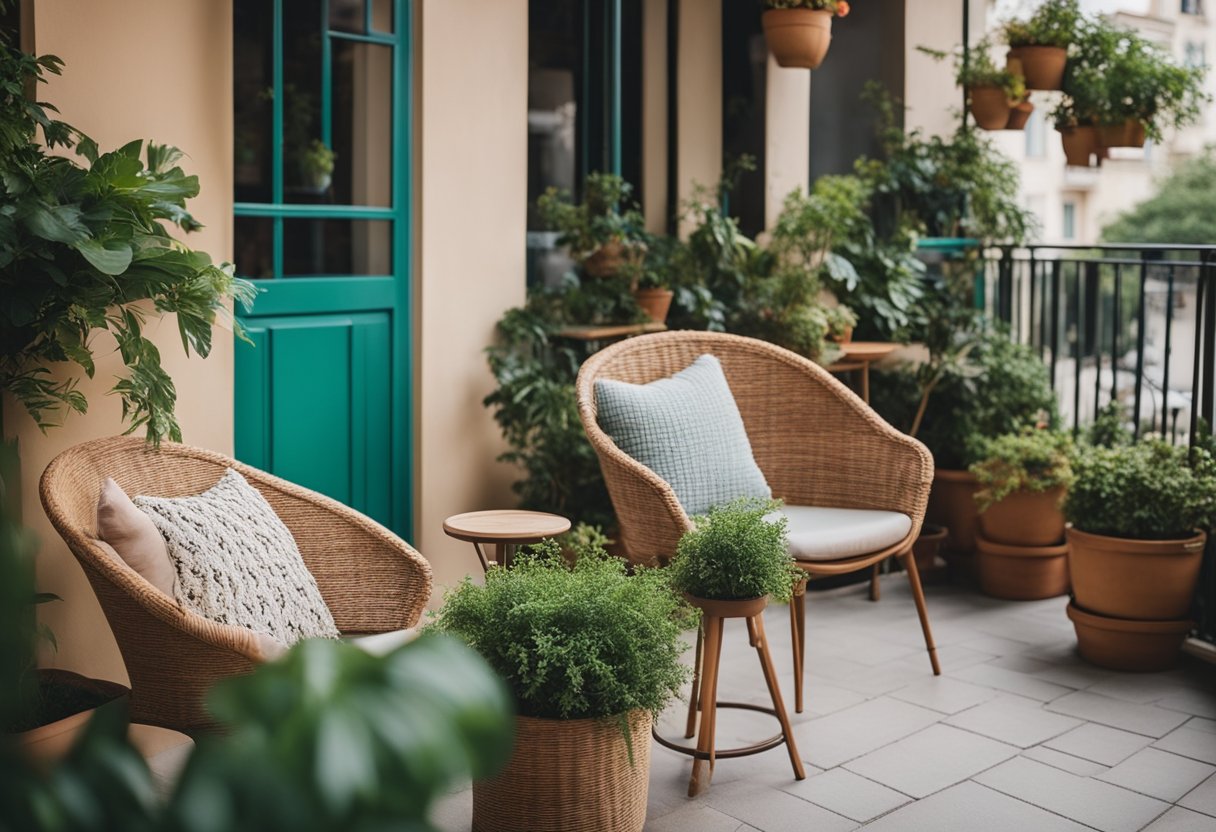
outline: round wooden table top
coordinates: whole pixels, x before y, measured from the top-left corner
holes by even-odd
[[[509,544],[532,543],[567,532],[571,527],[570,521],[558,515],[540,512],[513,509],[509,510],[491,510],[463,513],[447,518],[443,525],[445,533],[456,539],[471,542],[504,543]]]
[[[873,361],[886,356],[898,349],[901,345],[896,343],[876,342],[850,342],[839,345],[844,361]]]

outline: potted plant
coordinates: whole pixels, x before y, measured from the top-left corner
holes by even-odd
[[[1131,670],[1155,670],[1171,665],[1191,624],[1189,614],[1208,531],[1216,520],[1216,461],[1206,447],[1175,447],[1160,437],[1150,437],[1136,444],[1098,445],[1082,449],[1075,463],[1075,478],[1063,507],[1068,522],[1068,558],[1074,594],[1068,613],[1075,625],[1082,655],[1099,665]]]
[[[623,270],[623,275],[629,280],[633,297],[638,306],[649,320],[658,323],[665,323],[674,295],[663,269],[665,258],[648,258],[628,264]],[[648,250],[663,244],[647,243]]]
[[[519,555],[510,570],[491,567],[482,586],[468,578],[447,595],[434,626],[459,636],[483,656],[513,692],[518,710],[515,753],[501,775],[474,783],[473,830],[556,832],[575,829],[608,832],[640,832],[645,822],[652,719],[677,693],[688,672],[680,663],[682,628],[690,622],[690,612],[671,591],[663,571],[643,569],[629,576],[623,561],[606,556],[598,546],[585,547],[570,567],[556,542],[546,541]]]
[[[1016,102],[1010,110],[1009,117],[1004,129],[1013,131],[1020,130],[1024,130],[1034,109],[1034,105],[1029,100],[1029,92],[1026,92],[1021,100]]]
[[[843,304],[826,307],[825,312],[828,330],[828,339],[839,344],[847,344],[851,342],[854,329],[858,322],[858,318],[851,308]]]
[[[1115,43],[1107,50],[1109,61],[1102,71],[1108,94],[1097,124],[1099,140],[1104,147],[1142,147],[1148,137],[1160,142],[1164,127],[1176,128],[1195,123],[1200,117],[1202,104],[1210,99],[1203,89],[1206,66],[1179,67],[1167,51],[1130,29],[1119,29],[1098,23],[1104,27],[1103,36]]]
[[[1004,38],[1009,47],[1008,60],[1011,70],[1024,76],[1026,88],[1034,90],[1061,90],[1068,54],[1068,47],[1074,41],[1081,16],[1078,0],[1045,0],[1031,16],[1024,20],[1010,20],[1003,25]]]
[[[335,154],[321,139],[315,139],[297,152],[296,159],[298,168],[304,188],[316,194],[322,194],[330,188],[334,166]]]
[[[991,45],[985,38],[965,53],[957,49],[954,54],[956,83],[967,91],[971,112],[977,125],[984,130],[998,130],[1007,129],[1014,111],[1027,97],[1026,85],[1023,77],[1019,72],[998,68],[991,59]],[[944,58],[948,54],[921,47],[921,51],[936,58]]]
[[[765,10],[762,15],[762,25],[767,43],[779,66],[812,69],[818,68],[827,54],[831,40],[831,23],[833,17],[845,17],[850,12],[848,0],[765,0]]]
[[[1063,515],[1060,506],[1071,478],[1071,437],[1065,433],[1048,430],[1043,427],[1008,434],[980,443],[980,460],[969,468],[980,486],[974,497],[979,514],[979,534],[977,538],[977,559],[981,588],[994,597],[1023,600],[1053,597],[1067,593],[1068,581]]]
[[[570,202],[568,195],[551,186],[538,200],[537,207],[541,220],[547,228],[561,232],[557,242],[566,248],[587,275],[598,278],[615,277],[629,265],[638,263],[644,258],[646,249],[644,219],[635,203],[631,203],[632,186],[618,175],[603,173],[591,173],[584,180],[581,203]]]

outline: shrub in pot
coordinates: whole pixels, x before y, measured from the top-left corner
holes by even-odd
[[[644,218],[635,202],[631,201],[633,186],[618,175],[605,173],[591,173],[584,179],[581,202],[570,202],[569,195],[552,186],[537,200],[537,209],[544,227],[561,232],[557,242],[566,248],[588,276],[599,278],[616,277],[628,265],[644,259],[646,234]]]
[[[833,17],[845,17],[849,12],[849,0],[765,0],[765,10],[762,16],[762,24],[768,47],[781,67],[816,69],[825,58],[831,42],[831,22]]]
[[[474,783],[473,830],[602,830],[612,832],[642,829],[645,821],[652,718],[676,695],[688,672],[680,663],[682,629],[691,623],[691,612],[671,591],[664,572],[644,569],[628,576],[624,562],[607,556],[599,547],[585,547],[571,567],[555,541],[545,541],[518,556],[511,569],[491,568],[481,586],[468,579],[448,594],[434,626],[459,636],[480,653],[505,682],[517,701],[516,750],[501,775]]]
[[[1026,20],[1010,20],[1004,24],[1003,33],[1009,48],[1008,59],[1013,68],[1025,76],[1027,88],[1037,90],[1057,90],[1061,88],[1068,55],[1068,47],[1073,42],[1081,16],[1078,0],[1047,0]]]
[[[964,54],[955,52],[956,83],[967,90],[970,101],[970,110],[978,126],[986,130],[1001,130],[1007,127],[1014,108],[1027,97],[1025,81],[1020,72],[998,68],[990,58],[991,44],[986,40],[982,40]],[[935,57],[945,57],[945,53],[935,52],[922,47],[921,50]]]

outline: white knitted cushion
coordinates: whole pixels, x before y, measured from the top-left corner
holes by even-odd
[[[136,496],[133,502],[150,517],[167,542],[169,556],[177,573],[174,597],[180,605],[218,623],[241,626],[272,637],[288,647],[301,639],[317,637],[336,638],[340,635],[313,576],[306,568],[293,537],[260,493],[231,468],[214,487],[199,495],[179,498]]]

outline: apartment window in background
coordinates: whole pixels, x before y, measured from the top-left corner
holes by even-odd
[[[1025,128],[1025,154],[1027,158],[1043,158],[1046,154],[1046,122],[1042,108],[1036,108],[1032,112]]]
[[[1072,240],[1076,239],[1076,204],[1072,201],[1065,201],[1062,206],[1062,227],[1061,232],[1063,240]]]
[[[1184,65],[1190,68],[1205,67],[1207,63],[1206,60],[1206,44],[1201,41],[1187,41],[1184,50]]]
[[[1203,4],[1203,0],[1181,0],[1181,12],[1185,14],[1200,15],[1204,14]]]

